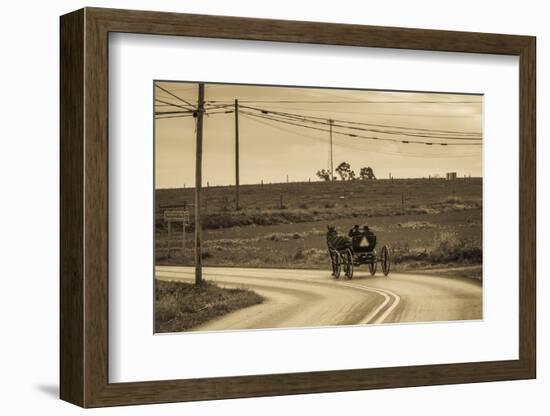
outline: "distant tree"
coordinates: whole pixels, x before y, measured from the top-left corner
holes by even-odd
[[[372,168],[370,167],[364,167],[360,169],[360,171],[359,176],[361,180],[371,180],[376,179],[376,177]]]
[[[356,176],[355,172],[352,169],[349,173],[348,180],[349,180],[353,181],[357,179]]]
[[[330,181],[331,177],[330,173],[328,170],[324,169],[317,171],[316,175],[322,180],[326,181]]]
[[[355,173],[351,170],[351,168],[350,164],[344,161],[339,164],[337,168],[335,169],[337,173],[342,181],[351,180],[355,177]]]

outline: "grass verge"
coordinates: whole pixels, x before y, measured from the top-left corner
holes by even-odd
[[[482,268],[481,264],[476,266],[454,267],[450,267],[441,269],[441,268],[426,269],[422,270],[422,274],[428,274],[440,276],[455,277],[476,279],[482,281]]]
[[[435,235],[433,244],[430,247],[422,249],[411,249],[408,244],[401,244],[393,247],[392,254],[393,261],[397,264],[403,263],[436,264],[482,264],[482,248],[480,243],[471,239],[459,237],[456,232],[448,231],[441,231]]]
[[[160,333],[185,331],[202,324],[208,321],[236,310],[263,302],[263,298],[252,290],[236,288],[223,288],[209,282],[204,282],[199,287],[191,283],[155,280],[155,332]]]

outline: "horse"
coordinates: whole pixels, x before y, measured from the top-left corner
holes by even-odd
[[[351,240],[345,236],[339,235],[334,226],[327,225],[326,241],[329,248],[333,250],[340,251],[345,249],[351,247]]]

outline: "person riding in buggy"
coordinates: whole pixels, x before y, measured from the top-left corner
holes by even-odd
[[[338,234],[334,226],[327,226],[327,245],[331,262],[332,274],[335,278],[339,278],[342,270],[348,279],[352,279],[355,267],[363,264],[367,264],[371,275],[376,275],[378,261],[381,263],[383,273],[386,277],[390,271],[390,257],[388,245],[384,245],[381,250],[380,257],[378,257],[376,249],[377,240],[376,236],[366,224],[361,229],[358,224],[349,230],[347,237]]]

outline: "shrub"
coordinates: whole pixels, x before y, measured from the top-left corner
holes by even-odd
[[[265,235],[264,239],[270,241],[287,241],[291,239],[297,240],[303,238],[303,233],[293,232],[295,233],[274,232],[275,233],[270,233],[266,235]]]
[[[169,321],[175,318],[179,306],[176,297],[170,294],[162,297],[156,301],[156,305],[155,316],[156,320],[163,321]]]
[[[416,250],[414,251],[410,249],[408,242],[399,241],[397,244],[392,247],[391,254],[391,259],[393,263],[415,262],[424,261],[428,255],[426,250]]]
[[[451,204],[462,203],[462,199],[459,197],[455,195],[452,195],[446,198],[444,202],[447,203]]]
[[[428,222],[422,221],[407,221],[409,222],[399,223],[397,225],[398,227],[408,229],[425,229],[433,228],[437,227],[433,224]]]
[[[305,249],[301,248],[297,249],[293,257],[295,261],[296,260],[301,260],[312,263],[317,263],[326,259],[327,258],[327,254],[326,250],[315,248],[309,248]]]
[[[482,248],[472,240],[464,238],[458,238],[456,233],[448,231],[441,231],[436,237],[434,247],[430,254],[430,259],[435,262],[450,262],[454,261],[459,262],[480,263],[482,260]]]
[[[458,263],[478,264],[482,262],[482,247],[473,240],[464,238],[459,238],[456,233],[448,231],[442,231],[435,236],[433,247],[412,250],[406,242],[398,242],[392,249],[392,261],[396,263],[414,262],[416,265],[420,262],[433,264]]]

